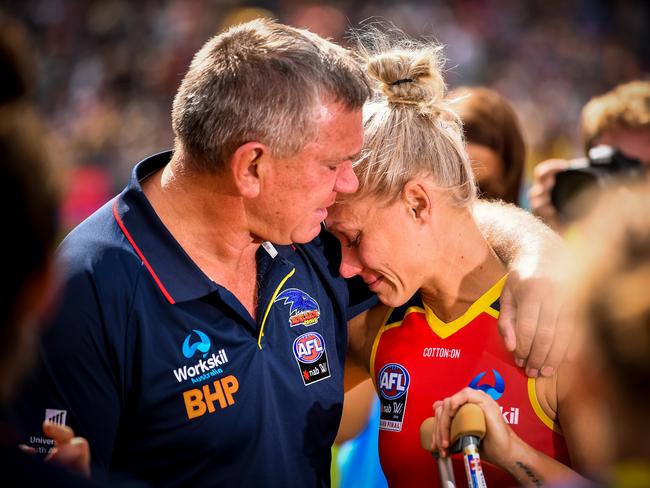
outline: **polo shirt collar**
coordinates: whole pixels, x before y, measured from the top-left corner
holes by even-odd
[[[145,178],[163,167],[171,160],[172,151],[167,151],[152,156],[138,163],[134,168],[128,185],[115,201],[113,213],[120,228],[165,297],[170,303],[174,303],[198,299],[218,290],[219,286],[207,277],[185,252],[159,218],[143,192],[140,182]]]

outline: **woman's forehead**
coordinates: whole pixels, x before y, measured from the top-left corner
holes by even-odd
[[[327,227],[346,228],[357,227],[367,220],[370,216],[374,214],[378,204],[374,198],[368,196],[366,197],[354,198],[335,203],[328,211],[329,215],[327,219]]]

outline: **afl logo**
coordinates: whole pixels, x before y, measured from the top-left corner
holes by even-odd
[[[407,391],[410,381],[409,373],[401,364],[392,363],[384,366],[380,371],[378,376],[379,384],[379,391],[382,397],[388,400],[393,400],[399,398],[404,395]]]
[[[325,350],[324,338],[319,334],[315,332],[308,332],[296,338],[293,344],[293,349],[295,357],[300,361],[306,363],[313,363],[320,359]]]

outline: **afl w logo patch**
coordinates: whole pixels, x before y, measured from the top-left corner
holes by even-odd
[[[309,295],[301,290],[294,288],[289,288],[280,293],[273,303],[282,302],[286,305],[289,305],[289,323],[290,327],[295,327],[300,325],[309,326],[317,323],[320,316],[320,309],[318,303]]]
[[[398,432],[402,430],[410,381],[410,376],[407,370],[402,365],[395,363],[390,363],[383,366],[379,372],[377,378],[378,391],[381,403],[380,422],[380,429]]]
[[[299,366],[303,382],[306,386],[324,379],[330,377],[330,372],[325,343],[323,338],[318,332],[309,332],[299,336],[294,340],[293,347],[293,353]]]

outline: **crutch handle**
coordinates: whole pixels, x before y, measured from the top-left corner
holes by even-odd
[[[480,462],[480,458],[478,450],[481,439],[485,436],[486,426],[484,414],[481,408],[475,404],[463,404],[451,422],[451,432],[450,453],[463,453],[463,460],[467,477],[467,483],[470,488],[487,488]],[[420,439],[422,448],[433,453],[437,460],[440,481],[443,488],[456,488],[451,460],[449,457],[441,458],[431,449],[432,437],[436,422],[434,416],[424,420],[420,427]]]
[[[433,432],[435,429],[436,421],[435,417],[427,417],[422,423],[420,427],[420,438],[421,446],[425,451],[433,452],[432,448],[431,448]]]
[[[477,437],[480,441],[485,436],[486,428],[485,416],[481,408],[477,404],[468,403],[461,406],[451,423],[451,427],[450,444],[453,445],[460,437],[469,436]]]
[[[454,418],[452,419],[450,445],[453,445],[460,437],[467,436],[472,436],[481,439],[485,436],[486,430],[486,426],[484,414],[481,408],[475,404],[468,403],[461,406]],[[422,448],[428,451],[432,451],[431,446],[433,432],[435,428],[436,422],[435,417],[429,417],[423,421],[420,427],[420,440]]]

